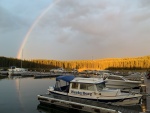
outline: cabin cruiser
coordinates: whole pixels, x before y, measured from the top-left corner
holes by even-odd
[[[8,74],[11,75],[21,75],[23,73],[28,72],[28,69],[22,68],[18,68],[15,66],[11,66],[8,70]]]
[[[119,90],[121,89],[110,89],[105,87],[105,82],[103,79],[97,78],[90,78],[74,77],[73,75],[69,75],[67,76],[60,76],[56,77],[56,82],[55,86],[51,87],[49,87],[48,92],[49,90],[49,94],[56,94],[68,96],[74,97],[91,100],[94,101],[98,101],[102,103],[106,103],[116,105],[132,105],[139,104],[142,96],[141,94],[137,94],[123,93]]]
[[[142,83],[141,81],[135,81],[129,80],[122,76],[116,75],[110,75],[105,78],[106,86],[106,87],[110,88],[123,89],[131,89],[140,88],[140,87]]]

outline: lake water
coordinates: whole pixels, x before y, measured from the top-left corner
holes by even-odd
[[[38,109],[39,103],[39,102],[37,99],[37,95],[39,94],[43,94],[47,93],[47,90],[49,86],[53,86],[55,83],[55,78],[41,79],[35,79],[31,77],[32,78],[10,78],[0,79],[0,113],[65,113],[71,113],[71,111],[65,111],[64,109],[64,112],[63,111],[62,109],[55,108],[51,108],[47,110],[46,111],[42,109]],[[144,107],[143,109],[145,109]]]
[[[0,82],[0,113],[41,113],[41,111],[37,110],[37,105],[38,107],[39,102],[37,99],[37,95],[39,94],[43,94],[47,92],[47,90],[50,85],[54,85],[55,81],[55,78],[49,79],[43,79],[25,78],[14,78],[12,79],[1,79]],[[44,113],[43,111],[42,113]]]

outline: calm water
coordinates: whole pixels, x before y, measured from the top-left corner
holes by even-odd
[[[54,108],[46,109],[46,111],[42,109],[39,109],[39,102],[37,99],[37,95],[40,94],[44,94],[46,93],[49,86],[53,86],[55,83],[55,78],[47,79],[43,79],[25,78],[15,78],[11,79],[7,78],[5,79],[0,79],[0,113],[70,113],[73,111],[69,111],[59,108]],[[147,107],[143,106],[143,109],[147,109]],[[148,83],[150,82],[146,80],[147,84]],[[150,93],[149,91],[148,93]],[[149,102],[149,98],[148,101]],[[149,103],[147,104],[149,105]]]
[[[39,101],[37,100],[37,96],[38,94],[42,94],[46,93],[49,86],[50,85],[54,85],[55,81],[55,78],[49,79],[43,79],[25,78],[8,79],[8,78],[6,79],[1,79],[0,82],[0,113],[42,113],[40,112],[45,113],[44,111],[39,111],[37,108]]]

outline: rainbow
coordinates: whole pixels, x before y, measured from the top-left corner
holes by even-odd
[[[45,14],[56,4],[61,0],[56,0],[48,6],[38,17],[34,22],[30,28],[29,29],[24,38],[22,43],[21,44],[21,45],[17,54],[17,58],[20,59],[21,59],[21,57],[22,51],[29,37],[29,36],[36,25]]]

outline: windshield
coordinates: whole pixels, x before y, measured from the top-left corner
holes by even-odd
[[[101,91],[104,87],[105,89],[105,82],[97,84],[96,85],[97,91]]]

